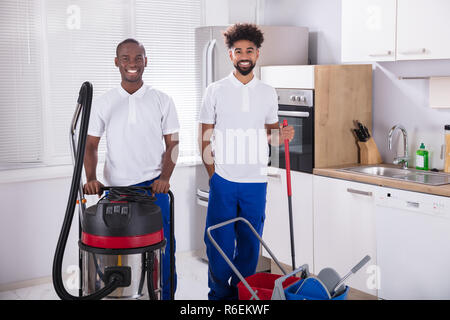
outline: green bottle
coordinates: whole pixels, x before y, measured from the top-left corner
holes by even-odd
[[[428,152],[425,148],[425,147],[424,143],[421,143],[420,148],[417,150],[416,155],[416,169],[421,170],[428,170],[428,156],[429,156]]]

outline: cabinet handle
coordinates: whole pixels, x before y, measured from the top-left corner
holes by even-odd
[[[406,201],[406,206],[409,207],[419,208],[420,206],[420,204],[418,202]]]
[[[347,192],[357,194],[371,197],[372,196],[372,192],[365,191],[353,189],[351,188],[347,188]]]
[[[369,54],[369,56],[374,57],[390,56],[392,55],[392,51],[390,50],[386,51],[388,52],[382,53],[373,53]]]
[[[278,115],[281,116],[293,117],[302,118],[307,118],[311,115],[310,114],[309,112],[293,111],[278,111]]]
[[[199,205],[204,207],[208,207],[208,199],[203,198],[199,197],[197,197],[197,204],[199,204]]]
[[[426,48],[420,48],[422,49],[407,51],[399,52],[400,54],[407,55],[422,54],[426,54],[427,52]]]
[[[203,190],[198,188],[197,191],[197,196],[202,197],[208,199],[209,197],[209,191]]]

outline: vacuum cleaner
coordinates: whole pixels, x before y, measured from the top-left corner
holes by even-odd
[[[104,187],[106,194],[94,205],[87,208],[81,178],[93,91],[92,83],[84,82],[81,87],[70,130],[74,168],[69,197],[64,218],[53,261],[53,285],[59,297],[64,300],[119,299],[142,299],[159,300],[162,296],[161,276],[162,264],[162,254],[167,242],[163,233],[163,223],[161,209],[155,203],[156,198],[148,192],[151,187],[136,187],[118,186]],[[62,276],[62,263],[69,233],[72,224],[75,208],[78,203],[79,209],[79,254],[80,284],[78,296],[71,295],[65,288]],[[171,299],[174,300],[174,194],[169,190],[170,208],[170,284]],[[76,138],[76,127],[81,114],[78,138]]]

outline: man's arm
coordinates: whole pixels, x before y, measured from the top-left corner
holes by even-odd
[[[214,160],[211,150],[211,137],[213,133],[214,129],[214,124],[208,124],[200,123],[199,138],[199,146],[201,151],[202,161],[207,171],[210,178],[211,178],[215,171]]]
[[[162,165],[162,169],[161,174],[159,179],[154,181],[152,185],[152,189],[153,193],[167,193],[171,187],[169,182],[177,161],[178,155],[178,143],[179,145],[178,133],[171,134],[164,135],[164,139],[166,147],[166,150],[163,156]]]
[[[87,182],[84,186],[84,194],[98,194],[99,196],[102,194],[102,190],[103,184],[98,181],[96,175],[96,170],[98,159],[98,146],[100,141],[100,137],[97,137],[88,135],[87,138],[86,143],[84,160],[84,164],[86,175]]]
[[[291,126],[283,127],[280,123],[276,122],[272,124],[266,124],[265,127],[267,132],[268,140],[269,144],[273,146],[278,146],[284,143],[284,140],[287,139],[290,141],[293,139],[294,135],[295,132],[293,127]]]

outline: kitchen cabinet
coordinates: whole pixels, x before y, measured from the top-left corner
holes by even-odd
[[[397,60],[439,59],[446,59],[450,58],[450,42],[447,40],[450,39],[450,20],[447,18],[450,11],[450,1],[446,0],[433,0],[429,1],[421,0],[398,0],[397,21]]]
[[[334,269],[342,276],[344,275],[366,255],[370,255],[371,259],[363,268],[346,282],[349,286],[372,295],[377,295],[376,246],[374,202],[374,192],[377,186],[315,175],[313,179],[314,209],[314,274],[318,274],[324,267],[330,267]]]
[[[341,46],[343,62],[374,61],[395,61],[396,33],[396,0],[342,0],[342,42]]]
[[[290,266],[291,264],[291,256],[290,237],[288,204],[286,186],[286,171],[278,168],[278,172],[270,175],[268,179],[268,183],[266,209],[266,219],[262,238],[266,243],[279,261]],[[313,175],[301,172],[291,171],[293,220],[294,225],[295,253],[296,267],[306,263],[312,271],[313,266],[313,236],[312,185]],[[263,250],[263,256],[270,257],[268,253]]]
[[[450,38],[450,21],[447,16],[450,11],[450,1],[445,0],[342,0],[342,12],[341,17],[342,33],[341,58],[343,62],[388,61],[403,60],[450,59],[450,42],[446,40]]]

